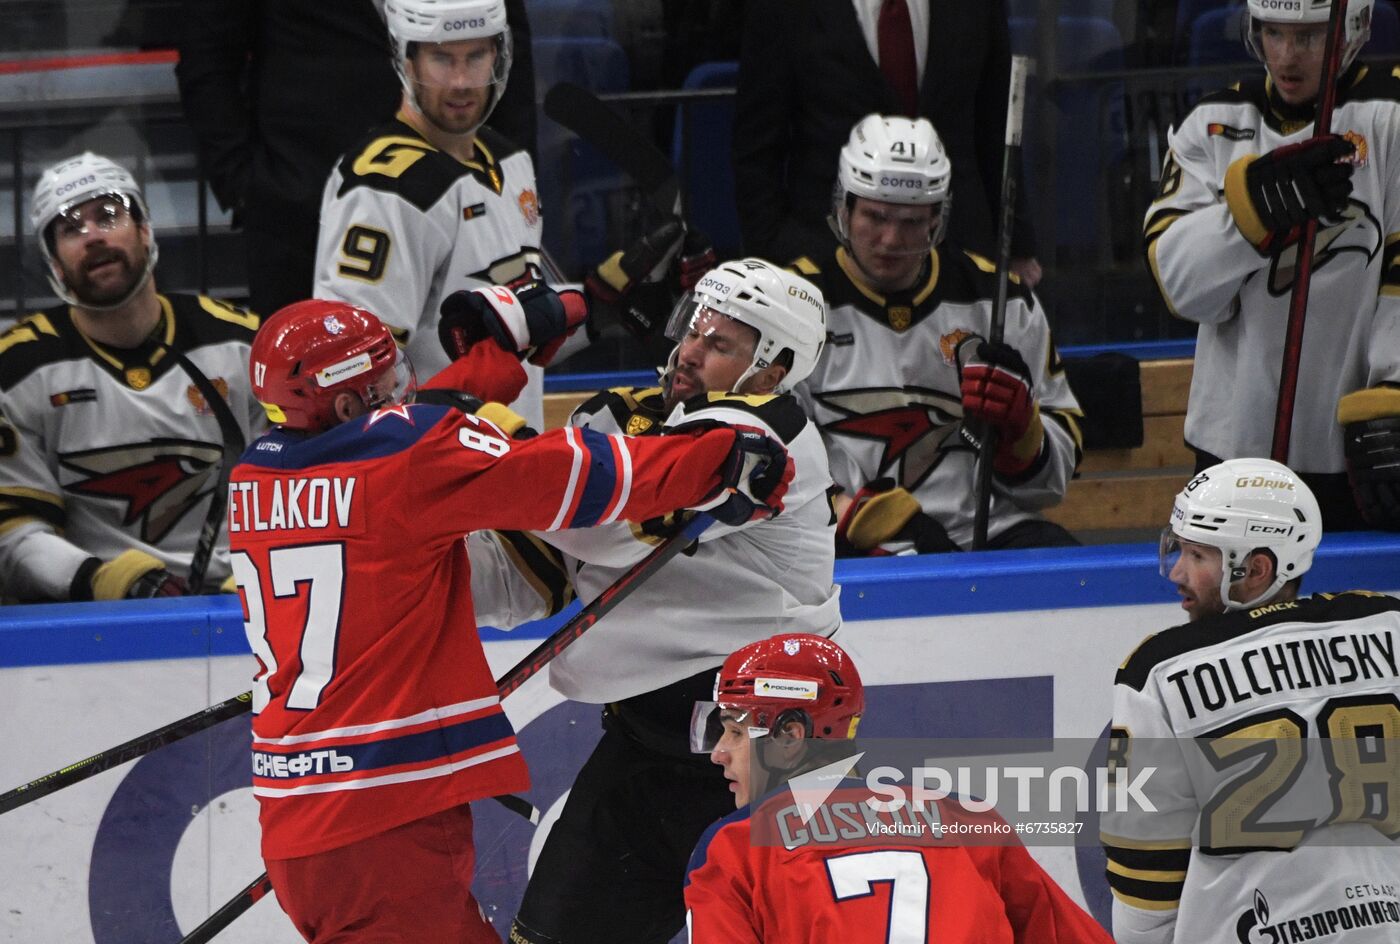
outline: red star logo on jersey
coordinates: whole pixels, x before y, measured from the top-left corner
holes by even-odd
[[[77,494],[107,499],[123,503],[122,527],[130,527],[140,522],[140,540],[154,544],[162,540],[186,513],[210,494],[204,487],[212,486],[222,454],[222,447],[202,442],[178,439],[160,439],[143,443],[116,446],[59,455],[60,466],[84,476],[64,485],[65,490]]]
[[[377,423],[391,416],[399,417],[410,425],[415,425],[409,410],[409,404],[396,404],[389,406],[378,408],[368,415],[365,427],[367,429]]]
[[[874,388],[829,392],[816,395],[816,400],[843,416],[821,424],[823,432],[882,442],[883,448],[876,476],[893,476],[901,487],[912,490],[936,468],[949,448],[962,448],[961,440],[954,435],[962,417],[961,399],[933,389],[912,388]]]

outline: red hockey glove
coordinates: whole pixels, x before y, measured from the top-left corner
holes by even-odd
[[[962,341],[955,350],[959,367],[964,417],[978,420],[995,428],[999,436],[994,468],[1000,474],[1013,476],[1027,469],[1039,455],[1044,437],[1037,402],[1033,395],[1029,368],[1014,347],[1004,343],[991,343],[974,334]]]
[[[531,281],[512,287],[501,286],[457,291],[446,297],[440,306],[439,339],[445,351],[452,360],[464,356],[473,345],[490,336],[505,350],[541,366],[547,365],[563,343],[587,319],[587,307],[582,294],[574,290],[555,291],[543,283]]]
[[[686,232],[685,238],[676,261],[676,270],[679,286],[682,292],[689,292],[717,263],[716,253],[710,240],[704,233],[691,226]]]
[[[1227,203],[1241,233],[1265,253],[1276,253],[1296,240],[1301,229],[1309,220],[1336,218],[1345,210],[1352,190],[1353,164],[1344,160],[1355,153],[1355,144],[1341,136],[1330,134],[1273,149],[1261,155],[1242,158],[1231,165],[1226,174],[1225,189]]]
[[[644,338],[664,328],[664,321],[669,313],[669,293],[662,280],[669,260],[681,247],[685,229],[679,220],[672,218],[624,250],[616,252],[585,277],[585,288],[590,302],[609,306],[628,330],[638,337]]]
[[[723,524],[738,527],[753,521],[776,517],[783,509],[783,499],[794,476],[794,466],[783,445],[760,429],[739,425],[731,425],[709,420],[698,420],[665,429],[666,434],[700,434],[716,428],[731,428],[735,435],[734,445],[717,470],[719,484],[690,509],[707,512]]]

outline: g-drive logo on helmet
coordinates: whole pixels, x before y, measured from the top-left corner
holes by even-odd
[[[754,681],[754,696],[787,699],[815,700],[818,696],[818,686],[816,682],[808,680],[770,678],[767,677],[757,677]]]
[[[363,353],[351,359],[324,368],[316,374],[317,383],[322,387],[330,387],[347,379],[369,371],[372,367],[372,360],[369,353]]]

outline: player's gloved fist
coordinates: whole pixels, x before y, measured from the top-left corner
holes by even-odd
[[[676,261],[676,271],[680,289],[684,292],[690,292],[704,275],[717,265],[717,257],[711,241],[704,233],[692,226],[687,229],[681,249]]]
[[[993,467],[1002,475],[1015,475],[1030,466],[1039,454],[1044,436],[1037,402],[1033,395],[1030,371],[1018,351],[1008,344],[989,342],[974,334],[963,340],[956,349],[964,416],[978,420],[994,428],[1000,437]]]
[[[718,470],[719,484],[697,504],[689,506],[694,510],[707,512],[722,523],[737,527],[752,521],[774,517],[782,511],[784,498],[794,474],[794,466],[783,445],[760,429],[739,425],[729,425],[710,420],[699,420],[666,429],[666,434],[697,434],[713,429],[732,429],[735,437],[733,445]]]
[[[1297,233],[1308,221],[1339,217],[1346,208],[1352,189],[1353,164],[1345,160],[1356,152],[1355,144],[1338,135],[1325,135],[1274,149],[1256,157],[1244,157],[1232,164],[1226,174],[1225,187],[1227,202],[1241,232],[1264,252],[1277,251],[1297,238]]]
[[[504,349],[541,366],[547,365],[564,341],[587,319],[587,306],[581,293],[574,290],[556,291],[541,282],[529,281],[512,288],[500,286],[457,291],[446,297],[440,306],[439,339],[449,357],[455,359],[464,355],[475,344],[489,336]]]
[[[1358,510],[1371,527],[1388,530],[1400,530],[1400,387],[1381,386],[1347,394],[1339,400],[1338,419],[1344,430],[1344,449],[1349,479]]]
[[[106,563],[95,557],[90,558],[80,566],[70,586],[70,599],[75,601],[137,599],[148,599],[153,597],[186,595],[189,591],[183,579],[169,572],[158,558],[140,550],[128,549]]]
[[[661,282],[671,259],[681,246],[685,232],[680,220],[671,218],[623,251],[616,252],[585,277],[585,289],[590,301],[612,307],[626,328],[637,336],[644,338],[661,329],[669,312],[669,292]]]
[[[871,482],[859,490],[837,524],[836,551],[838,557],[877,556],[905,553],[936,553],[960,550],[937,521],[923,512],[919,503],[909,491],[896,485],[892,478],[881,478]]]
[[[459,390],[435,387],[417,391],[415,403],[449,406],[467,414],[478,416],[489,421],[498,427],[512,439],[524,440],[538,435],[537,431],[527,425],[526,419],[505,405],[497,402],[483,402],[480,398]]]

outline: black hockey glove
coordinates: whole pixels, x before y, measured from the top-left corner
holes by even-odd
[[[672,218],[622,251],[616,252],[586,276],[585,287],[590,303],[606,306],[631,333],[644,339],[662,330],[670,309],[671,291],[665,280],[667,266],[681,248],[685,230],[680,220]]]
[[[476,343],[488,337],[492,338],[505,350],[541,366],[547,365],[563,343],[587,318],[587,307],[582,294],[574,290],[557,291],[540,282],[527,280],[512,287],[501,286],[457,291],[446,297],[440,305],[439,340],[450,359],[461,357]]]
[[[464,413],[478,416],[493,423],[514,440],[524,440],[537,436],[538,432],[527,425],[527,421],[508,407],[497,402],[485,402],[470,394],[457,390],[445,388],[431,388],[418,391],[415,396],[415,403],[443,405],[455,408]]]
[[[735,441],[724,461],[716,471],[720,479],[719,485],[690,509],[707,512],[723,524],[738,527],[753,521],[776,517],[783,509],[783,500],[794,474],[793,463],[782,444],[758,428],[720,423],[713,420],[697,420],[665,429],[665,434],[696,434],[718,428],[733,429]]]
[[[1296,231],[1312,219],[1325,220],[1339,217],[1346,208],[1352,189],[1353,164],[1344,160],[1355,153],[1355,144],[1338,135],[1326,135],[1277,148],[1254,158],[1242,158],[1231,166],[1226,176],[1226,198],[1237,225],[1243,234],[1263,252],[1277,252],[1297,238]]]
[[[880,478],[859,489],[837,525],[836,536],[836,552],[838,557],[885,556],[895,553],[908,553],[909,548],[920,554],[962,550],[948,537],[945,529],[934,519],[923,512],[919,503],[909,491],[896,485],[892,478]],[[904,545],[903,549],[885,547],[890,544]]]
[[[168,571],[159,559],[141,550],[128,549],[106,563],[93,556],[80,566],[70,585],[70,600],[77,602],[98,600],[145,599],[157,597],[187,595],[189,591],[184,580]]]
[[[1344,448],[1349,479],[1358,509],[1370,527],[1387,530],[1400,530],[1400,388],[1383,386],[1354,392],[1343,396],[1339,402],[1338,421],[1344,428]]]
[[[681,292],[690,292],[695,286],[717,263],[717,257],[710,239],[700,230],[692,226],[687,229],[680,253],[677,257],[675,267],[678,284]]]

